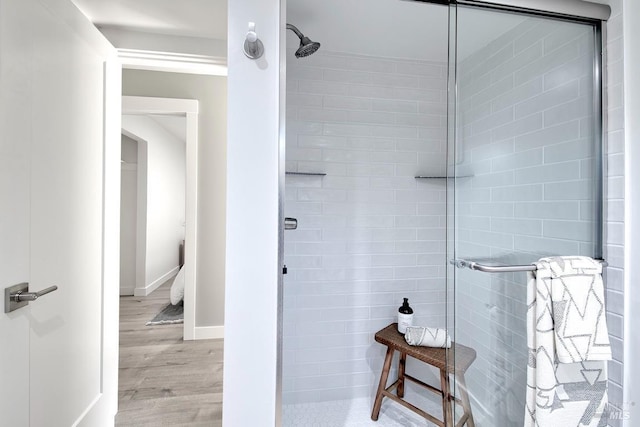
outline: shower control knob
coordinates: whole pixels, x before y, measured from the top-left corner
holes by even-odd
[[[255,30],[256,24],[253,22],[249,22],[248,27],[248,31],[246,34],[243,49],[244,52],[247,57],[255,60],[260,58],[264,53],[264,47],[262,41],[259,39]]]
[[[255,24],[254,22],[250,22],[248,26],[249,30],[246,35],[246,40],[252,43],[256,42],[258,39],[257,35],[255,31]]]
[[[285,230],[293,230],[297,229],[298,223],[297,219],[295,218],[286,217],[284,220],[284,226]]]

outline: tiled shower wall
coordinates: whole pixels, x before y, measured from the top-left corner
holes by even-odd
[[[446,170],[446,64],[346,55],[322,50],[308,58],[296,59],[291,51],[287,56],[287,171],[326,173],[323,177],[286,175],[285,216],[298,218],[298,229],[285,231],[285,262],[288,267],[284,285],[284,337],[283,383],[284,403],[330,400],[372,395],[382,365],[383,347],[373,341],[374,332],[394,321],[403,297],[407,297],[416,314],[416,324],[445,327],[445,211],[446,179],[415,179],[419,175],[442,176]]]
[[[605,215],[605,257],[609,264],[606,276],[607,319],[614,360],[609,363],[609,401],[612,407],[624,410],[627,405],[624,401],[623,395],[624,305],[624,191],[625,184],[624,171],[624,126],[623,53],[622,0],[610,0],[612,15],[607,23],[606,68],[606,104],[607,134],[605,195],[607,199]],[[622,416],[609,420],[611,426],[622,426]],[[624,415],[620,411],[618,415]]]
[[[412,86],[419,78],[440,81],[444,90],[444,64],[427,64],[333,54],[321,51],[302,62],[288,55],[288,171],[327,172],[325,178],[287,176],[286,214],[300,219],[299,231],[286,231],[286,258],[290,272],[285,278],[285,341],[284,380],[285,402],[335,399],[370,393],[383,355],[370,338],[376,330],[393,320],[400,298],[407,296],[415,300],[415,291],[432,292],[428,299],[433,305],[413,304],[420,315],[430,314],[419,322],[436,325],[445,322],[439,305],[444,282],[441,271],[431,268],[426,279],[394,278],[397,272],[417,267],[421,259],[445,255],[433,245],[408,265],[379,263],[384,258],[400,263],[395,241],[407,250],[409,244],[417,244],[421,227],[437,234],[438,223],[444,227],[443,206],[425,216],[424,198],[416,202],[414,215],[403,197],[405,208],[386,206],[384,213],[377,210],[391,199],[388,189],[400,194],[420,190],[433,210],[443,198],[444,183],[410,179],[412,174],[433,174],[444,155],[444,148],[435,149],[434,142],[444,143],[444,128],[407,126],[407,119],[418,120],[418,112],[444,118],[444,104]],[[479,275],[463,270],[461,278],[481,291],[475,294],[463,291],[459,332],[475,324],[474,337],[457,335],[460,340],[468,339],[482,353],[473,367],[468,380],[476,390],[502,390],[503,404],[499,404],[495,415],[502,420],[520,422],[521,394],[509,392],[511,385],[524,377],[524,355],[518,349],[524,348],[524,275]],[[622,14],[620,2],[612,2],[613,15],[608,24],[608,123],[605,256],[609,263],[607,271],[607,315],[615,360],[609,364],[609,400],[614,406],[622,405],[623,242],[624,134],[622,107]],[[475,198],[474,214],[461,219],[462,235],[469,242],[483,240],[495,249],[487,254],[509,263],[529,262],[532,256],[549,255],[543,231],[535,235],[546,220],[557,231],[568,234],[575,225],[558,218],[500,218],[500,206],[520,204],[519,213],[531,209],[536,183],[528,183],[520,190],[499,185],[497,171],[477,169],[473,176],[486,174],[473,191],[459,193],[472,203]],[[482,151],[487,160],[532,168],[539,157],[515,156],[515,134],[504,142],[511,154],[475,149],[476,160]],[[375,237],[371,234],[410,226],[416,226],[416,241]],[[513,86],[505,89],[503,100],[540,83],[536,78],[524,83],[514,77]],[[498,116],[485,117],[476,125],[491,130],[505,125]],[[561,61],[568,48],[564,43],[546,43],[548,54],[558,49],[556,60]],[[479,198],[488,191],[504,199],[494,207]],[[395,152],[416,152],[416,163],[398,161]],[[546,114],[548,118],[569,129],[572,119],[562,123],[562,115]],[[545,236],[567,241],[558,247],[571,250],[570,236]],[[519,236],[500,241],[510,225]],[[526,31],[520,27],[510,36],[513,41],[523,38]],[[385,203],[361,199],[379,192]],[[558,201],[565,207],[576,204],[571,195]],[[524,98],[513,98],[513,106],[537,94],[518,94]],[[463,119],[473,123],[473,110]],[[433,67],[441,67],[441,74],[432,74]],[[499,224],[503,233],[491,234]],[[487,217],[490,213],[498,216],[493,222]],[[460,190],[464,190],[464,179],[459,179]],[[554,186],[549,182],[541,185],[549,189]],[[403,259],[413,259],[407,251]],[[482,401],[493,406],[496,401]]]
[[[591,81],[593,42],[590,28],[561,22],[535,19],[526,21],[460,63],[458,70],[459,115],[458,128],[461,143],[456,147],[457,180],[458,234],[457,256],[464,258],[498,261],[507,264],[528,264],[543,256],[560,255],[593,255],[594,220],[594,153],[597,148],[593,143],[593,118],[590,114],[593,96]],[[479,356],[466,378],[475,403],[474,410],[486,418],[489,425],[512,426],[522,425],[527,361],[526,342],[526,278],[524,273],[490,274],[457,270],[457,311],[456,340],[474,347]],[[463,12],[458,12],[462,34],[457,34],[461,43],[473,35],[463,25]],[[613,324],[612,334],[617,334],[618,326]]]

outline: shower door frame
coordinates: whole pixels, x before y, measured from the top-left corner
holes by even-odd
[[[552,16],[573,17],[581,20],[604,21],[608,20],[611,14],[611,10],[609,6],[604,4],[594,3],[582,0],[564,0],[560,2],[556,0],[413,0],[413,1],[437,4],[442,5],[465,5],[531,13],[538,15],[542,14]]]
[[[606,176],[606,145],[607,135],[606,116],[604,112],[606,71],[605,66],[606,26],[604,22],[610,17],[611,11],[609,6],[586,2],[579,0],[569,0],[565,2],[558,2],[543,0],[508,0],[504,1],[484,0],[449,0],[449,44],[447,137],[447,188],[446,192],[447,220],[446,258],[448,263],[446,278],[446,309],[447,329],[451,330],[452,339],[455,340],[457,319],[456,288],[458,263],[453,262],[457,259],[457,226],[455,189],[457,136],[458,100],[457,88],[459,83],[457,72],[458,62],[458,6],[462,6],[466,9],[481,9],[587,25],[592,26],[594,32],[593,85],[593,136],[596,149],[594,161],[594,200],[599,201],[594,210],[593,222],[597,225],[594,231],[594,258],[603,259],[606,198],[604,180]],[[458,418],[458,407],[452,403],[454,419]],[[455,390],[457,380],[454,376],[452,389]],[[452,358],[455,362],[455,353]]]
[[[581,0],[565,0],[561,1],[553,0],[451,0],[446,3],[480,7],[486,7],[496,9],[517,11],[537,15],[544,15],[557,17],[576,18],[579,20],[600,21],[606,21],[612,12],[608,5],[593,3]],[[439,2],[440,4],[445,3],[444,1]],[[425,1],[429,2],[429,0],[420,0]]]
[[[455,141],[455,113],[457,93],[456,89],[457,81],[456,70],[457,58],[450,55],[455,54],[457,46],[457,32],[456,17],[458,5],[473,8],[490,9],[572,22],[579,22],[593,25],[595,34],[594,83],[594,114],[596,118],[594,137],[598,139],[601,149],[598,154],[600,167],[597,172],[600,176],[595,180],[600,201],[596,214],[601,225],[600,229],[596,231],[595,242],[596,257],[602,258],[603,240],[605,222],[604,213],[606,198],[604,192],[604,179],[606,175],[605,149],[606,145],[606,117],[604,110],[606,71],[605,66],[606,26],[602,23],[608,20],[611,14],[611,9],[608,5],[588,2],[583,0],[565,0],[561,2],[554,0],[412,0],[414,1],[449,6],[450,10],[449,35],[448,41],[450,54],[448,71],[449,93],[453,98],[448,99],[447,129],[448,151],[451,140]],[[282,377],[284,293],[284,233],[286,126],[286,10],[287,0],[280,0],[280,56],[279,60],[280,84],[278,89],[280,102],[279,121],[279,182],[278,245],[277,334],[275,420],[275,427],[282,427]],[[450,254],[450,232],[448,222],[446,226],[447,240],[446,255]],[[453,266],[447,265],[446,292],[449,293],[450,271]],[[447,297],[447,311],[445,317],[449,319],[449,306],[456,303]],[[449,208],[449,188],[447,188],[447,211]],[[449,178],[449,166],[447,166],[447,175]],[[445,216],[450,217],[449,210]],[[455,282],[455,273],[452,277]]]

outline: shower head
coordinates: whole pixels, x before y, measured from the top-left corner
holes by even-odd
[[[296,50],[295,55],[298,58],[305,57],[310,55],[316,52],[320,47],[320,43],[311,41],[308,37],[303,37],[300,44],[299,48]]]
[[[296,58],[300,58],[308,56],[316,52],[320,47],[320,42],[314,42],[307,37],[302,34],[295,26],[290,24],[286,24],[286,28],[293,31],[297,35],[300,40],[300,45],[295,54]]]

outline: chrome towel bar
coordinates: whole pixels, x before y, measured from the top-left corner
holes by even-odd
[[[458,268],[467,268],[474,270],[490,273],[500,273],[515,272],[532,271],[536,271],[537,269],[536,265],[532,264],[526,265],[491,266],[482,264],[472,261],[459,259],[455,260],[451,260],[451,264]],[[598,260],[602,263],[603,267],[607,267],[608,263],[603,260]]]

